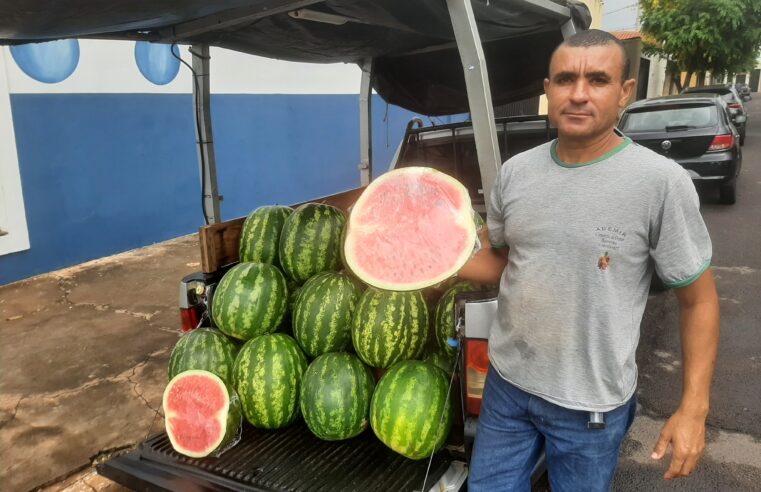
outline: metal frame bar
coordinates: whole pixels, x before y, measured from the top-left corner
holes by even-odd
[[[562,21],[567,20],[571,18],[571,10],[567,7],[548,0],[511,0],[514,4],[524,6],[529,11]]]
[[[269,0],[271,1],[257,3],[255,7],[243,7],[227,10],[220,13],[175,25],[160,31],[160,35],[163,39],[178,40],[202,34],[251,22],[258,19],[298,9],[319,3],[324,0]]]
[[[493,106],[485,59],[475,18],[470,0],[447,0],[447,5],[463,67],[478,159],[485,202],[489,200],[494,182],[501,165],[501,159],[497,137]]]
[[[361,186],[367,186],[370,182],[372,178],[372,70],[372,59],[365,59],[361,66],[362,74],[359,100],[360,108],[360,162],[359,166],[360,174],[360,182]]]
[[[216,165],[210,109],[210,65],[209,46],[205,44],[196,44],[191,47],[194,84],[193,82],[193,106],[198,123],[196,129],[197,142],[199,159],[199,167],[203,185],[202,192],[205,218],[208,224],[221,223],[220,205],[221,197],[218,192]]]

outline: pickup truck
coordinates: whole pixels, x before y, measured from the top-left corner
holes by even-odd
[[[390,168],[424,164],[454,176],[468,188],[475,211],[482,213],[501,161],[556,136],[545,116],[494,118],[494,106],[539,95],[551,52],[563,38],[589,26],[589,11],[578,0],[437,0],[410,2],[399,0],[227,0],[207,3],[201,0],[159,0],[141,3],[104,0],[94,3],[88,0],[26,1],[0,0],[0,45],[73,37],[140,40],[192,44],[194,80],[193,88],[205,224],[199,234],[202,271],[184,278],[180,285],[180,312],[184,331],[213,324],[208,312],[217,282],[238,260],[238,244],[243,218],[221,221],[210,113],[210,45],[276,58],[320,63],[349,62],[361,66],[359,188],[312,200],[348,209],[373,176],[370,116],[373,89],[388,102],[421,114],[433,116],[468,113],[467,122],[425,127],[419,118],[410,122]],[[100,474],[135,490],[390,491],[462,490],[465,484],[488,363],[487,338],[496,307],[496,291],[463,294],[456,299],[455,319],[459,356],[451,380],[456,416],[446,447],[428,460],[411,461],[389,450],[369,432],[347,441],[327,442],[315,438],[301,423],[279,431],[263,431],[245,425],[241,441],[218,458],[191,459],[175,453],[164,432],[149,438],[128,453],[115,456],[97,466]],[[534,486],[541,487],[545,467],[540,459],[533,472]]]

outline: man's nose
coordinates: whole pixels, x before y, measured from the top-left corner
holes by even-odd
[[[571,95],[571,99],[575,102],[582,102],[587,100],[588,96],[588,89],[586,81],[584,78],[579,78],[574,84],[572,88]]]

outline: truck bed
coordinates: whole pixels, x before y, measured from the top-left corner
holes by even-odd
[[[241,442],[217,458],[194,459],[183,456],[174,451],[165,433],[157,434],[141,443],[134,451],[118,456],[98,465],[97,473],[134,490],[180,490],[184,491],[209,490],[329,492],[350,491],[406,492],[428,490],[442,477],[454,459],[446,450],[434,455],[428,478],[423,489],[428,460],[413,461],[405,458],[387,448],[368,430],[356,438],[343,441],[327,442],[317,438],[300,422],[284,430],[268,431],[244,426]]]

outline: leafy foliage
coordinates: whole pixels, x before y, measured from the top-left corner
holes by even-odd
[[[754,67],[761,45],[761,0],[640,0],[642,28],[645,38],[644,53],[652,55],[658,55],[670,61],[673,76],[683,71],[688,73],[688,81],[692,73],[709,71],[715,75],[748,71]],[[677,86],[681,91],[680,79],[676,77]]]

